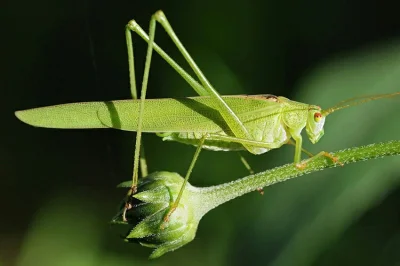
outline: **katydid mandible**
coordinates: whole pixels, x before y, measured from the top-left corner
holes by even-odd
[[[323,111],[319,106],[292,101],[284,97],[278,97],[270,95],[254,95],[220,96],[206,78],[184,47],[174,32],[163,12],[158,10],[151,18],[149,35],[133,20],[126,25],[126,33],[131,89],[132,95],[136,99],[136,80],[135,76],[133,46],[131,32],[135,32],[148,43],[148,48],[140,100],[127,100],[104,102],[95,102],[66,104],[15,112],[19,119],[33,126],[59,128],[113,128],[137,132],[134,166],[132,194],[137,183],[137,174],[141,136],[141,132],[156,132],[165,139],[198,146],[197,150],[185,179],[187,181],[201,148],[218,151],[246,150],[254,154],[261,154],[288,143],[292,138],[295,142],[294,164],[299,168],[304,168],[307,161],[301,163],[302,140],[301,133],[305,127],[311,143],[317,143],[324,133],[323,128],[326,116],[335,111],[346,107],[363,103],[371,100],[390,97],[400,94],[400,92],[353,99]],[[200,96],[181,99],[151,99],[145,100],[152,53],[153,49],[172,66]],[[186,60],[198,78],[200,83],[193,78],[185,71],[154,42],[156,22],[160,23]],[[317,156],[327,156],[335,162],[337,159],[322,151]],[[173,206],[175,208],[179,200],[179,196]]]

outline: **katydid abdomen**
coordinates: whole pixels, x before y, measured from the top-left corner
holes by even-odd
[[[243,145],[236,142],[226,141],[215,138],[215,136],[234,136],[226,123],[215,107],[215,102],[209,97],[194,97],[178,99],[147,99],[144,107],[142,131],[160,133],[164,140],[171,140],[194,145],[206,134],[208,135],[204,145],[205,149],[226,151],[233,150],[241,150],[245,149]],[[122,100],[106,102],[90,102],[58,105],[15,112],[19,119],[31,125],[39,127],[71,129],[94,128],[113,128],[130,131],[136,131],[138,122],[140,100]],[[258,154],[266,152],[272,148],[279,147],[288,142],[290,135],[287,125],[283,122],[282,113],[283,104],[269,100],[264,96],[223,96],[223,98],[241,120],[255,141],[266,143],[264,147],[257,148],[253,153]],[[268,147],[268,143],[274,144]]]

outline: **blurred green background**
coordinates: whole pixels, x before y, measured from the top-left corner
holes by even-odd
[[[224,0],[204,1],[65,1],[38,0],[34,1],[6,1],[1,4],[2,39],[1,43],[2,141],[0,152],[1,196],[0,265],[119,265],[275,265],[400,265],[400,173],[398,157],[375,160],[319,172],[267,188],[264,196],[252,193],[221,206],[207,215],[200,224],[196,239],[188,245],[155,261],[148,261],[149,249],[122,241],[118,232],[108,224],[125,192],[114,187],[131,177],[134,133],[111,130],[57,130],[33,128],[18,121],[12,113],[16,110],[70,102],[119,99],[129,98],[127,59],[123,26],[133,17],[147,30],[150,17],[158,8],[164,10],[176,32],[205,73],[221,94],[276,94],[300,101],[328,107],[354,96],[400,91],[400,23],[394,1],[228,1]],[[400,99],[387,99],[337,112],[327,119],[324,138],[315,146],[305,140],[305,147],[314,152],[325,150],[329,151],[399,138]],[[208,186],[230,181],[247,175],[236,154],[203,151],[195,168],[191,183],[197,186]],[[167,170],[185,174],[195,148],[175,143],[164,143],[155,135],[145,135],[144,140],[150,171]],[[153,55],[148,94],[148,98],[194,96],[194,92],[159,56]],[[260,171],[293,161],[294,148],[287,146],[260,156],[245,155],[255,170]],[[159,26],[155,41],[181,63],[185,62]],[[135,37],[138,75],[142,73],[146,44]]]

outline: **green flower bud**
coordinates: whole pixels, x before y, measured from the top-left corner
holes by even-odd
[[[110,223],[127,224],[133,226],[125,236],[125,240],[129,242],[137,242],[144,246],[154,248],[155,249],[149,258],[156,258],[167,252],[172,251],[188,243],[194,239],[201,216],[197,215],[195,209],[197,205],[197,197],[193,197],[192,193],[193,187],[189,184],[187,184],[177,208],[171,215],[168,222],[164,222],[164,218],[178,195],[184,180],[181,176],[176,173],[166,172],[155,172],[143,179],[139,184],[137,193],[133,194],[130,202],[132,206],[126,213],[127,222],[123,222],[122,214],[125,203],[123,203],[118,214],[113,219]],[[119,187],[130,187],[131,181],[119,184]]]

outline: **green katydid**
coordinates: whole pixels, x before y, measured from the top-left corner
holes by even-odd
[[[400,93],[385,94],[348,100],[324,111],[318,106],[292,101],[284,97],[278,97],[270,95],[260,95],[248,96],[244,95],[228,96],[221,96],[206,78],[184,47],[174,32],[163,12],[158,10],[151,18],[149,35],[133,20],[126,25],[126,33],[132,96],[136,99],[136,93],[133,46],[131,32],[135,32],[148,43],[148,48],[140,100],[126,100],[103,102],[72,103],[15,112],[17,117],[21,120],[33,126],[57,128],[113,128],[137,132],[135,155],[134,160],[133,183],[131,193],[135,192],[137,177],[141,132],[151,132],[158,133],[165,140],[171,140],[197,146],[197,150],[185,178],[181,193],[189,177],[201,149],[221,151],[246,150],[254,154],[261,154],[288,143],[293,139],[295,143],[294,163],[299,168],[303,168],[311,158],[301,163],[302,140],[301,133],[305,127],[311,143],[317,143],[324,133],[323,128],[326,116],[339,109],[377,99],[391,97]],[[153,49],[173,67],[200,96],[181,99],[145,99],[152,53]],[[198,78],[200,83],[195,80],[159,47],[154,41],[156,22],[160,23],[186,60]],[[177,197],[167,216],[166,221],[179,202],[180,196]],[[338,160],[324,151],[315,156],[327,156],[335,162]]]

